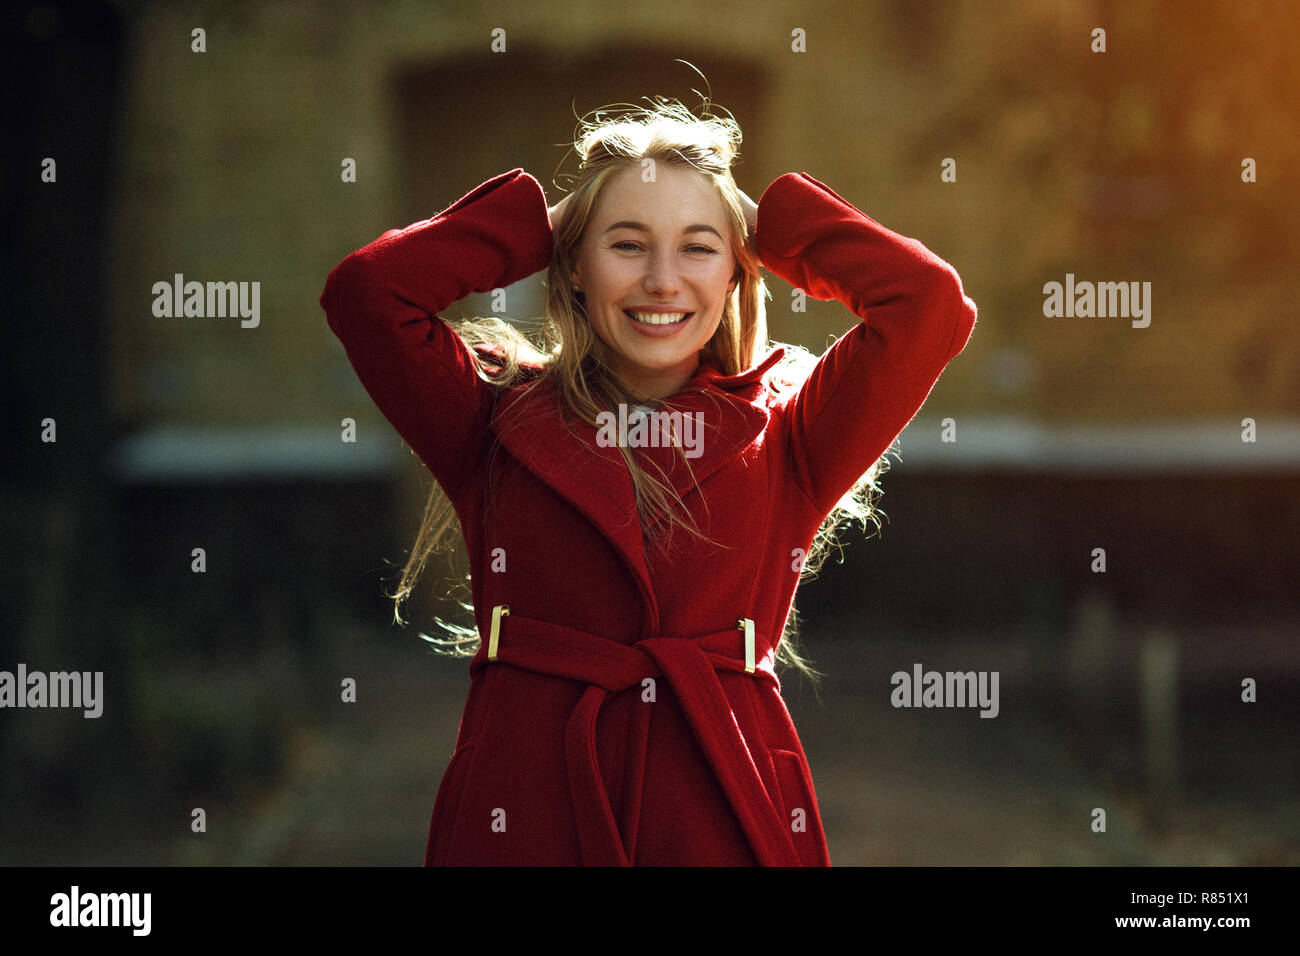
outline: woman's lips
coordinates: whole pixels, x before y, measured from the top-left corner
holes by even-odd
[[[669,337],[678,333],[690,323],[695,313],[691,312],[685,313],[685,318],[671,324],[665,324],[655,325],[642,322],[633,317],[628,310],[624,310],[624,314],[630,324],[640,333],[653,337]]]

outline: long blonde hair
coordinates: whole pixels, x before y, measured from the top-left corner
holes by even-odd
[[[580,120],[574,147],[581,162],[570,198],[554,231],[553,255],[547,271],[545,309],[536,345],[512,325],[493,317],[463,320],[456,330],[474,355],[481,379],[505,390],[519,384],[529,389],[552,377],[560,399],[560,412],[596,426],[598,413],[624,403],[631,406],[644,398],[628,391],[610,369],[608,348],[587,322],[582,294],[574,289],[573,274],[579,243],[606,184],[620,169],[642,166],[643,161],[693,168],[709,179],[719,191],[730,227],[730,243],[737,263],[736,286],[727,298],[718,330],[704,347],[724,376],[748,371],[773,345],[784,345],[787,353],[775,372],[786,385],[798,387],[817,359],[803,347],[768,341],[764,300],[771,297],[759,271],[760,261],[746,238],[747,226],[738,188],[731,172],[743,134],[733,117],[714,115],[706,97],[699,117],[678,101],[657,96],[650,106],[597,110],[595,120]],[[667,549],[675,524],[704,539],[672,486],[643,470],[626,447],[618,446],[632,478],[646,546]],[[454,507],[438,484],[433,482],[420,528],[393,598],[395,620],[402,624],[401,605],[411,594],[431,553],[452,548],[460,526]],[[839,547],[835,532],[845,520],[856,519],[879,530],[878,479],[890,466],[883,455],[837,504],[818,529],[800,575],[800,581],[815,576],[831,547]],[[777,663],[794,667],[816,684],[819,674],[798,651],[797,613],[792,605],[776,654]],[[479,647],[478,630],[437,620],[450,637],[421,636],[441,652],[460,657],[471,656]],[[472,614],[473,604],[456,602]]]

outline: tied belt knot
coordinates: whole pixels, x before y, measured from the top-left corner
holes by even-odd
[[[741,672],[779,687],[770,650],[756,661],[753,621],[742,617],[734,628],[694,637],[653,636],[628,645],[591,633],[511,613],[507,604],[493,607],[490,637],[470,662],[470,676],[492,663],[503,662],[537,673],[588,683],[568,720],[564,737],[567,771],[584,866],[631,866],[631,861],[601,777],[596,746],[596,719],[608,696],[640,685],[647,678],[665,677],[672,685],[688,722],[761,865],[800,865],[789,824],[763,783],[716,673],[721,670]]]

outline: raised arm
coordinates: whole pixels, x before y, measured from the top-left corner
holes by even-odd
[[[552,254],[552,234],[544,194],[538,181],[518,167],[485,182],[433,217],[389,232],[344,258],[329,274],[320,301],[331,329],[340,340],[357,375],[378,408],[451,496],[470,476],[486,450],[493,388],[478,377],[470,349],[437,314],[471,292],[486,292],[515,282],[546,267]]]
[[[793,474],[813,502],[827,513],[881,455],[924,403],[944,367],[966,346],[978,314],[954,269],[918,241],[889,231],[807,173],[787,173],[771,183],[758,202],[754,245],[767,269],[818,300],[837,299],[862,320],[829,348],[784,410]]]

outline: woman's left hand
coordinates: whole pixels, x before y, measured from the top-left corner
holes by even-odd
[[[753,235],[756,227],[757,215],[757,204],[742,190],[737,187],[740,197],[742,206],[750,235]]]
[[[572,197],[572,193],[568,193],[563,196],[555,205],[548,207],[548,216],[553,230],[555,229],[561,218],[564,209]]]

